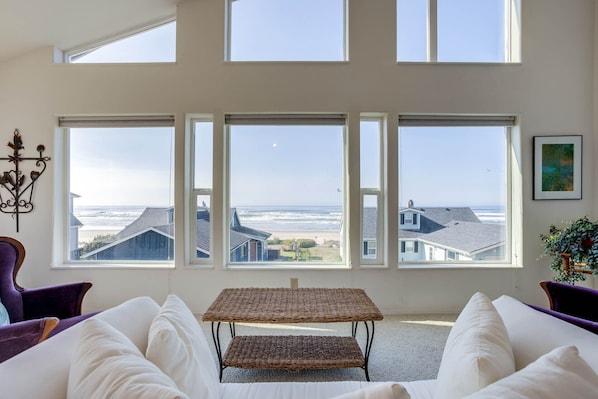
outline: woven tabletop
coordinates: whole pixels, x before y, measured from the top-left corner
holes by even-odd
[[[345,288],[234,288],[223,290],[203,315],[202,320],[210,322],[232,322],[291,323],[313,322],[318,323],[334,322],[373,321],[383,319],[383,315],[367,295],[363,289]]]

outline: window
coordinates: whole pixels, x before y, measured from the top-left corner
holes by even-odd
[[[403,242],[409,243],[416,239],[424,248],[399,258],[402,263],[414,263],[450,260],[482,264],[486,262],[510,262],[509,209],[511,192],[509,188],[511,133],[514,117],[474,116],[427,116],[399,116],[399,201],[401,205],[400,220],[399,237],[401,244],[401,252],[405,252]],[[411,226],[408,219],[410,214],[418,215]],[[457,260],[456,249],[460,253]]]
[[[520,0],[397,0],[397,61],[404,62],[475,62],[504,63],[520,61]]]
[[[191,252],[190,260],[194,263],[200,263],[212,259],[212,231],[211,216],[213,165],[213,123],[210,116],[191,118],[193,158],[192,156],[192,192],[190,198],[190,215],[192,215],[191,224],[194,228],[189,229],[189,248]]]
[[[227,45],[225,59],[230,61],[346,61],[346,0],[227,0]]]
[[[361,225],[361,234],[362,242],[370,249],[362,253],[362,264],[383,264],[384,209],[383,204],[384,199],[383,192],[383,134],[384,118],[377,115],[362,115],[360,123],[360,170],[361,212],[362,216]]]
[[[144,261],[143,264],[172,262],[174,255],[173,160],[174,120],[172,116],[122,117],[59,118],[59,126],[63,128],[67,152],[66,161],[67,190],[64,194],[68,209],[65,226],[65,237],[69,237],[66,260],[81,263],[128,263]]]
[[[68,63],[139,63],[162,62],[176,62],[176,22],[172,21],[167,23],[157,26],[107,42],[96,45],[92,48],[80,49],[68,52],[66,58]]]
[[[231,264],[245,265],[250,264],[343,264],[346,259],[343,233],[345,178],[345,115],[226,115],[226,129],[228,148],[228,215],[228,246],[225,256]]]

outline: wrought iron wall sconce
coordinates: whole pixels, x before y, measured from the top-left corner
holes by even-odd
[[[14,164],[14,168],[3,172],[0,176],[0,213],[12,214],[16,222],[16,231],[19,232],[19,215],[32,212],[34,208],[32,201],[34,186],[39,177],[46,171],[47,162],[52,158],[42,155],[45,150],[45,145],[37,145],[38,157],[23,157],[21,151],[25,149],[23,143],[21,135],[18,129],[14,129],[12,141],[6,145],[12,149],[12,154],[5,158],[0,158]],[[35,165],[37,169],[32,169],[29,174],[29,181],[20,164],[25,161],[35,161]]]

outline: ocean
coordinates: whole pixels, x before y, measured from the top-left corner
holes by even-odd
[[[237,207],[237,213],[243,225],[249,227],[265,231],[338,231],[341,225],[342,213],[340,207],[330,206],[262,207],[257,206],[253,207]],[[74,213],[83,225],[82,230],[108,231],[121,230],[136,219],[144,210],[145,206],[75,206]],[[492,223],[503,224],[505,220],[505,212],[501,207],[491,206],[484,207],[470,207],[483,223]]]

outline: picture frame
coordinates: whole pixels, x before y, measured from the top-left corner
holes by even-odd
[[[533,136],[533,163],[534,167],[533,174],[534,200],[582,199],[582,135],[562,135],[560,136]]]

